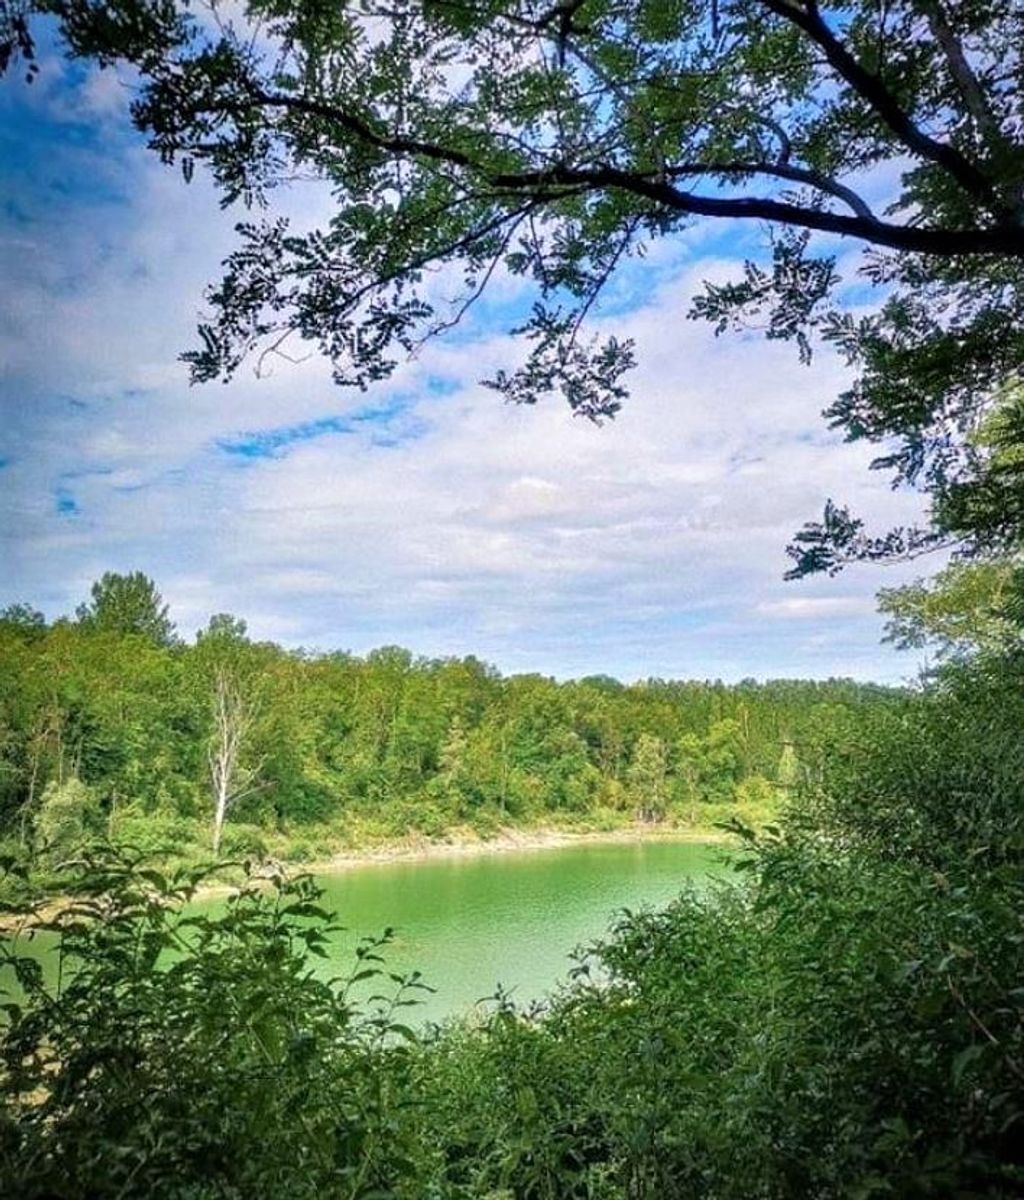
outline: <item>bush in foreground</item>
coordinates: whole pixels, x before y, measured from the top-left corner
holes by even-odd
[[[1018,809],[1024,775],[1012,750],[1023,713],[1013,678],[999,673],[958,678],[873,722],[870,734],[828,755],[782,829],[745,838],[746,880],[705,893],[687,892],[661,913],[626,914],[541,1015],[527,1015],[503,1003],[477,1028],[456,1025],[415,1035],[388,1000],[360,1013],[347,999],[346,982],[319,982],[308,966],[332,931],[310,880],[249,885],[217,916],[186,915],[197,874],[171,881],[115,858],[86,864],[75,883],[73,904],[44,924],[62,940],[63,980],[57,995],[9,938],[4,960],[25,993],[0,1038],[5,1117],[0,1136],[0,1187],[22,1196],[313,1196],[515,1200],[781,1200],[788,1197],[1016,1197],[1024,1192],[1021,1121],[1024,1110],[1024,879]],[[380,969],[377,944],[365,946],[351,978]],[[381,976],[403,1006],[419,981]]]

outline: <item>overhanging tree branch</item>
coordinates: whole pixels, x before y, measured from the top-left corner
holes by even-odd
[[[825,22],[814,0],[760,0],[768,9],[803,30],[821,49],[830,65],[874,111],[888,127],[913,154],[939,165],[968,193],[1002,220],[1011,220],[1013,214],[1006,209],[991,180],[974,164],[952,145],[937,141],[923,132],[904,109],[879,75],[868,70],[850,53]]]
[[[847,438],[887,443],[876,465],[933,499],[932,529],[866,540],[836,517],[802,545],[807,569],[829,569],[848,558],[888,558],[951,533],[983,551],[1019,528],[1016,476],[998,475],[972,438],[1024,363],[1024,275],[1019,14],[1008,0],[972,0],[968,10],[937,0],[856,0],[677,0],[664,6],[648,0],[511,0],[483,5],[466,0],[314,6],[291,0],[233,2],[231,21],[201,19],[187,0],[29,0],[5,21],[0,0],[0,62],[29,61],[31,38],[17,12],[49,13],[72,56],[139,72],[132,120],[166,161],[207,162],[224,201],[265,204],[301,163],[329,187],[339,210],[325,228],[295,235],[283,221],[238,224],[241,243],[209,298],[216,317],[200,327],[201,349],[187,355],[196,381],[230,377],[247,353],[291,331],[319,344],[340,383],[363,387],[388,377],[402,354],[447,326],[425,274],[444,264],[460,275],[454,319],[482,294],[500,264],[536,287],[531,309],[510,330],[526,343],[525,364],[492,380],[507,399],[527,403],[559,390],[575,411],[599,418],[618,410],[633,357],[629,343],[576,338],[604,283],[624,258],[700,219],[773,225],[770,268],[753,261],[689,310],[727,330],[756,315],[768,338],[794,340],[806,360],[814,333],[844,356],[855,378],[826,414]],[[877,306],[850,310],[831,248],[812,248],[811,233],[856,240],[865,250],[853,275],[879,297]],[[856,181],[875,169],[890,194],[875,210]],[[1009,440],[1024,446],[1024,422]]]
[[[945,257],[969,255],[999,255],[1024,259],[1024,231],[1012,227],[945,229],[896,224],[878,220],[852,190],[813,172],[780,164],[703,164],[666,169],[666,174],[691,175],[696,174],[757,173],[808,184],[846,201],[857,213],[851,217],[801,205],[760,197],[725,198],[705,196],[675,188],[657,174],[646,174],[605,166],[586,168],[556,165],[539,170],[493,172],[484,162],[450,146],[374,130],[364,119],[326,102],[253,90],[253,103],[260,107],[289,109],[332,122],[367,144],[389,153],[443,163],[466,170],[495,189],[511,192],[547,190],[549,200],[557,197],[556,189],[617,189],[639,196],[677,213],[715,218],[762,220],[855,238],[887,248]]]
[[[734,177],[765,176],[805,185],[838,199],[852,209],[856,215],[867,221],[876,222],[877,218],[866,201],[852,189],[811,169],[796,166],[783,162],[751,162],[713,163],[678,164],[666,167],[663,173],[666,177],[675,179],[690,176]]]
[[[1005,143],[1002,133],[989,105],[979,79],[972,67],[961,43],[953,31],[939,0],[917,0],[924,11],[930,29],[945,57],[951,74],[981,134],[992,144]]]

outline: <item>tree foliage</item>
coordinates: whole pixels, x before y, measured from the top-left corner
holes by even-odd
[[[57,862],[80,849],[99,835],[102,828],[102,815],[95,797],[81,780],[73,777],[61,784],[51,781],[42,794],[39,810],[34,819],[33,832],[40,853],[50,861]]]
[[[991,653],[1019,646],[1024,632],[1022,602],[1024,595],[1024,578],[1020,564],[1011,560],[993,560],[979,563],[953,563],[930,580],[920,580],[902,587],[882,590],[879,594],[879,608],[889,619],[886,626],[886,639],[901,649],[935,648],[941,658],[964,657],[980,652]]]
[[[108,571],[92,585],[90,601],[79,606],[75,613],[79,623],[88,628],[117,635],[133,634],[147,639],[158,645],[167,646],[174,642],[175,628],[168,616],[168,610],[153,581],[141,572],[136,571],[126,575]]]
[[[663,817],[667,803],[667,758],[664,743],[656,735],[642,734],[635,744],[627,776],[639,818],[644,821],[656,821]]]
[[[628,685],[605,679],[559,682],[541,675],[505,676],[475,658],[424,659],[392,646],[362,656],[293,652],[249,639],[243,619],[218,613],[190,644],[144,637],[136,620],[119,630],[99,602],[100,620],[0,623],[0,835],[27,845],[47,787],[86,786],[115,839],[191,854],[224,832],[225,847],[254,848],[272,838],[280,854],[364,838],[403,836],[413,829],[434,836],[463,823],[486,833],[503,824],[621,821],[638,812],[647,819],[706,826],[734,811],[743,781],[755,778],[784,786],[779,765],[787,743],[802,748],[834,709],[897,703],[899,691],[844,681],[743,683],[651,681]]]
[[[0,66],[33,59],[34,17],[49,13],[70,54],[134,72],[133,120],[156,152],[190,178],[197,165],[209,169],[227,205],[240,201],[262,211],[238,223],[239,243],[208,298],[212,315],[187,357],[196,381],[230,377],[247,357],[279,354],[290,338],[312,342],[331,359],[338,382],[364,387],[391,374],[397,361],[459,320],[500,275],[519,279],[534,298],[515,327],[527,350],[489,380],[508,399],[525,402],[559,391],[576,412],[599,421],[623,403],[634,347],[612,335],[594,341],[586,329],[609,280],[656,243],[702,221],[762,221],[770,231],[767,250],[730,283],[709,285],[692,310],[721,330],[753,321],[808,356],[816,339],[832,344],[853,368],[854,382],[829,408],[828,417],[847,437],[880,443],[878,466],[935,498],[933,524],[874,535],[837,503],[793,543],[794,573],[837,569],[851,558],[903,557],[951,540],[980,551],[1018,531],[994,519],[1008,476],[970,438],[1006,388],[1020,384],[1024,241],[1024,164],[1020,16],[1015,0],[820,3],[816,0],[486,0],[365,0],[346,4],[270,3],[194,6],[169,0],[24,0],[3,5]],[[325,227],[302,231],[271,211],[274,190],[298,172],[325,181],[337,205]],[[844,243],[861,250],[852,279],[875,290],[875,304],[853,308],[837,260]],[[1022,444],[1017,420],[1005,429],[1011,447]]]
[[[309,879],[250,881],[216,913],[198,914],[184,908],[204,876],[195,870],[167,877],[108,849],[65,868],[60,880],[65,905],[35,925],[51,938],[59,964],[55,988],[14,938],[0,940],[0,973],[20,985],[21,998],[7,1006],[0,1032],[0,1186],[7,1195],[31,1198],[270,1195],[290,1197],[397,1195],[385,1190],[390,1182],[414,1179],[410,1125],[401,1132],[389,1112],[391,1089],[402,1081],[407,1050],[385,1042],[410,1035],[395,1009],[419,987],[416,977],[380,980],[386,998],[375,1009],[359,1011],[347,999],[348,977],[324,983],[312,977],[307,962],[339,927],[317,903],[320,894]],[[388,937],[361,942],[350,977],[382,977],[379,951]]]

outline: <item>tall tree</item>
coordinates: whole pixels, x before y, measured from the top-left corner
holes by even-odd
[[[119,634],[136,634],[163,646],[170,646],[175,640],[175,627],[168,617],[168,606],[164,604],[153,580],[140,571],[127,574],[106,571],[101,579],[92,585],[90,600],[77,608],[76,616],[82,626],[95,631]]]
[[[219,854],[226,820],[230,811],[238,802],[259,790],[263,785],[260,776],[262,760],[252,758],[252,736],[258,713],[258,707],[253,698],[245,693],[237,676],[222,664],[214,673],[212,701],[212,729],[208,752],[209,773],[213,805],[212,849],[215,856]]]
[[[627,776],[639,819],[646,822],[658,821],[664,816],[667,799],[667,759],[665,745],[657,736],[645,733],[640,736],[634,748]]]
[[[30,605],[23,603],[13,603],[0,610],[0,624],[16,631],[26,638],[32,638],[40,636],[46,631],[46,620],[44,614]]]
[[[980,507],[949,502],[989,480],[992,455],[969,437],[1008,384],[1020,379],[1024,347],[1024,105],[1020,0],[843,0],[371,0],[318,4],[287,0],[191,5],[185,0],[22,0],[0,8],[0,66],[33,58],[33,15],[51,13],[71,53],[105,65],[127,64],[138,87],[131,115],[157,152],[190,178],[197,164],[208,166],[227,203],[265,204],[276,186],[298,172],[326,180],[339,207],[325,228],[300,233],[282,216],[244,222],[190,363],[197,381],[230,376],[247,356],[274,354],[292,337],[311,340],[331,358],[338,381],[364,386],[388,375],[403,355],[458,320],[503,271],[532,284],[536,303],[515,327],[529,349],[488,382],[516,402],[559,390],[575,411],[599,421],[620,408],[634,347],[613,337],[592,341],[585,328],[609,280],[632,256],[699,221],[762,221],[770,241],[735,282],[708,287],[691,309],[721,330],[757,318],[771,338],[794,340],[806,358],[817,335],[832,343],[856,370],[856,381],[827,411],[846,436],[885,444],[877,465],[937,498],[931,526],[872,534],[836,503],[794,542],[794,572],[837,569],[852,558],[901,557],[950,541],[985,551],[996,534],[1020,538],[1020,523],[995,531]],[[843,306],[836,237],[860,247],[857,312]],[[462,278],[462,289],[428,284],[441,265]],[[877,288],[878,307],[864,313],[862,285]],[[1022,420],[1006,435],[1024,445]]]
[[[466,799],[466,780],[467,737],[461,722],[458,717],[453,719],[439,751],[437,783],[439,792],[445,801],[450,812],[457,818],[462,815]]]
[[[248,642],[248,628],[245,620],[228,613],[216,613],[211,616],[205,629],[197,631],[196,639],[197,643],[205,643],[207,649],[217,647],[221,649],[240,646]]]

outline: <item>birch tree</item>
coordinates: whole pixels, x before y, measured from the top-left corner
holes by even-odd
[[[259,715],[259,702],[228,668],[222,666],[215,669],[212,702],[213,728],[208,752],[209,774],[214,809],[212,843],[213,855],[219,854],[225,822],[230,811],[242,799],[262,789],[264,785],[260,780],[263,758],[249,758],[254,727]]]
[[[634,748],[628,775],[629,784],[636,802],[638,819],[651,824],[661,820],[665,813],[667,794],[667,763],[665,745],[661,738],[645,733],[640,735]]]

